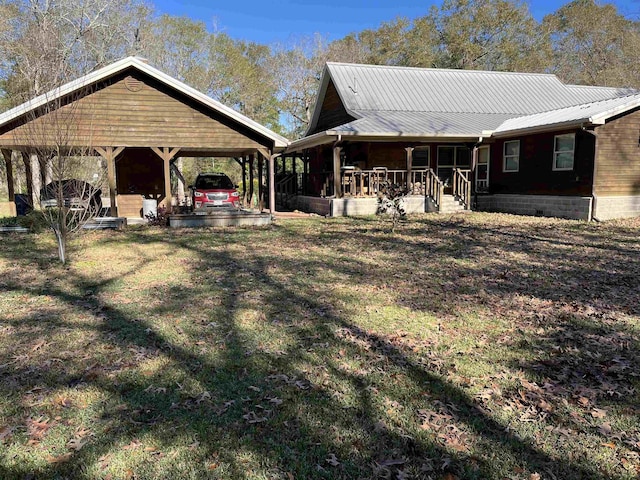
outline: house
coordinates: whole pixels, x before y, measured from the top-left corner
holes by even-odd
[[[257,161],[260,189],[265,184],[274,185],[273,165],[275,157],[290,143],[287,139],[230,108],[156,69],[137,57],[128,57],[93,72],[14,108],[0,115],[0,151],[6,162],[10,201],[15,211],[12,163],[23,160],[28,170],[28,181],[31,199],[37,203],[38,190],[31,185],[44,184],[46,177],[46,161],[61,152],[79,157],[96,158],[107,165],[111,216],[140,217],[144,198],[156,200],[170,210],[172,206],[171,177],[172,172],[181,177],[173,161],[178,157],[229,157],[237,159],[245,171],[248,164],[253,180],[254,160]],[[271,200],[270,209],[274,211],[275,206]],[[262,181],[264,170],[268,178]]]
[[[591,220],[640,215],[640,92],[626,89],[565,85],[555,75],[398,67],[328,63],[324,70],[310,124],[305,136],[289,145],[282,156],[282,166],[287,167],[287,158],[298,159],[278,175],[276,190],[278,199],[302,209],[336,216],[374,213],[380,183],[386,180],[406,185],[412,195],[408,199],[409,211],[454,211],[458,209],[473,209]]]

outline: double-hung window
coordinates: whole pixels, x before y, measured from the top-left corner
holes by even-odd
[[[554,139],[554,146],[553,169],[555,171],[568,171],[573,170],[574,166],[575,138],[575,134],[570,134],[556,135]]]
[[[504,145],[503,156],[503,172],[519,172],[520,145],[520,140],[513,140],[511,141],[505,141]]]

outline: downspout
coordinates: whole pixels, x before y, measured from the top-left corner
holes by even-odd
[[[341,198],[343,194],[342,189],[342,184],[340,164],[340,152],[335,153],[342,141],[342,135],[338,133],[336,140],[333,144],[332,149],[333,177],[333,187],[334,193],[333,198],[334,198],[331,202],[330,212],[330,216],[333,217],[335,216],[334,211],[334,202]]]
[[[472,167],[471,180],[472,182],[474,195],[473,205],[474,209],[478,210],[478,196],[477,189],[475,183],[476,172],[478,156],[478,147],[482,144],[483,140],[483,136],[480,136],[474,146],[472,152]]]
[[[597,172],[598,140],[598,133],[594,130],[589,130],[582,126],[581,129],[585,132],[592,135],[594,138],[594,144],[593,167],[592,181],[591,204],[591,209],[589,221],[601,222],[595,215],[597,208],[598,199],[597,195],[595,191],[595,185]]]

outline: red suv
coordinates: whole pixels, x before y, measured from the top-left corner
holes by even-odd
[[[222,173],[206,173],[198,175],[193,186],[190,187],[193,193],[192,204],[195,210],[220,209],[236,209],[240,207],[240,203],[239,194],[237,188],[226,174]]]

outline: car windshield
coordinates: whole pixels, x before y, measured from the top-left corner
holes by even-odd
[[[196,189],[209,190],[217,189],[228,190],[234,189],[234,186],[230,179],[226,176],[220,175],[214,176],[206,176],[198,177],[195,184]]]

